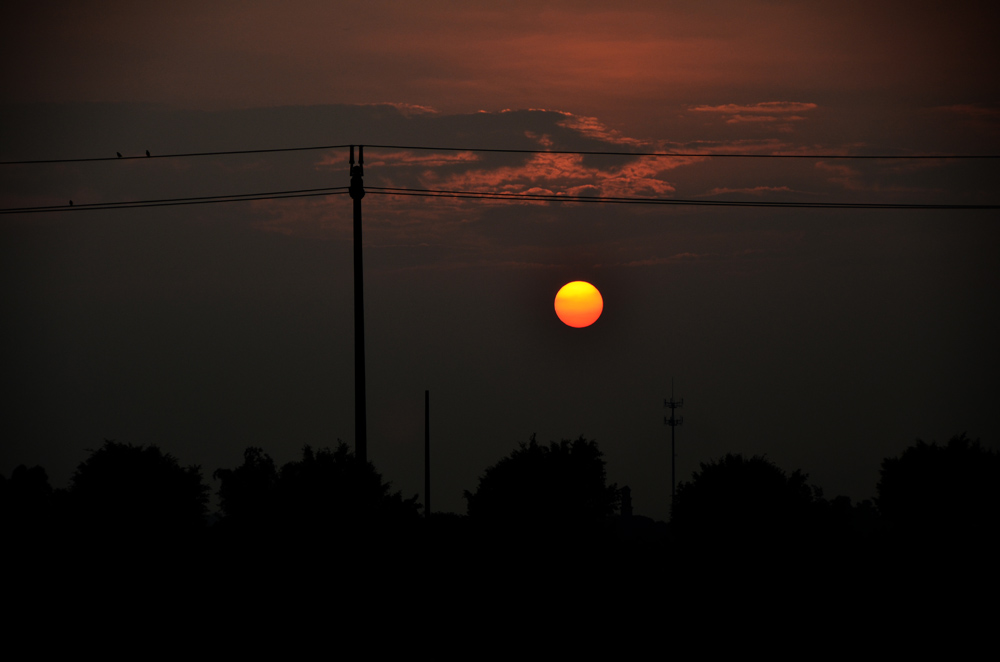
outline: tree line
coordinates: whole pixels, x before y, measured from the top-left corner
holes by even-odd
[[[108,440],[78,465],[67,489],[52,489],[43,467],[17,466],[8,478],[0,474],[0,520],[11,541],[22,544],[68,536],[77,541],[143,540],[174,543],[186,540],[256,541],[269,546],[352,539],[377,543],[402,537],[435,535],[447,540],[600,541],[647,540],[684,544],[731,542],[778,543],[790,541],[898,540],[991,542],[995,536],[1000,513],[1000,455],[961,433],[942,445],[919,440],[898,456],[883,459],[874,498],[855,503],[843,495],[829,499],[800,471],[787,472],[765,457],[732,454],[701,464],[690,480],[679,484],[668,525],[632,514],[629,488],[607,483],[605,460],[596,442],[582,438],[542,444],[533,437],[483,472],[474,491],[466,491],[467,514],[423,517],[417,495],[405,497],[385,482],[372,463],[359,461],[343,442],[333,449],[304,447],[301,458],[279,467],[262,448],[248,447],[239,466],[214,470],[221,515],[208,516],[209,489],[199,466],[186,466],[154,445],[140,446]]]

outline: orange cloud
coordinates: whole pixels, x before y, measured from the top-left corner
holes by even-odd
[[[780,117],[768,115],[735,115],[726,120],[728,124],[751,122],[766,122],[789,121],[801,121],[806,118],[796,115],[784,117]]]
[[[370,166],[393,167],[418,166],[423,167],[437,167],[460,164],[473,163],[479,161],[480,157],[472,152],[468,151],[453,153],[435,153],[431,152],[415,154],[408,151],[394,153],[378,154],[375,158],[369,157],[365,164]]]
[[[828,181],[841,186],[848,190],[864,190],[865,188],[860,181],[860,173],[855,169],[849,166],[842,164],[830,164],[823,161],[818,161],[815,165],[816,169],[829,173]]]
[[[1000,120],[1000,108],[996,108],[969,104],[958,104],[942,107],[941,109],[972,118],[979,119]]]
[[[777,101],[773,102],[763,102],[751,105],[727,104],[716,106],[701,105],[690,108],[691,111],[721,113],[734,115],[743,114],[752,114],[761,113],[766,114],[800,112],[810,111],[818,107],[815,103]]]
[[[751,248],[733,251],[726,250],[719,252],[695,252],[687,251],[666,256],[646,258],[619,263],[615,266],[630,267],[638,267],[655,266],[671,264],[694,264],[701,262],[709,261],[714,264],[722,262],[735,262],[755,257],[766,252],[764,250]]]
[[[605,168],[585,165],[583,155],[539,153],[533,155],[523,165],[475,169],[442,177],[431,171],[424,173],[423,183],[429,188],[517,193],[531,191],[561,192],[570,195],[617,196],[660,196],[672,193],[676,188],[661,177],[664,172],[698,160],[690,157],[653,157],[641,158],[623,165],[610,166]],[[535,138],[541,145],[551,145],[551,140],[545,135]]]
[[[668,152],[675,152],[686,153],[695,152],[712,154],[717,153],[766,153],[779,154],[806,153],[812,149],[818,149],[813,146],[800,147],[786,141],[782,141],[775,138],[764,139],[717,141],[708,141],[702,140],[683,143],[671,143],[664,141],[659,143],[658,149]]]
[[[875,173],[867,170],[863,177],[872,183],[863,182],[862,174],[858,169],[842,164],[830,164],[819,160],[816,164],[816,168],[829,174],[828,182],[842,186],[845,190],[887,193],[922,193],[939,192],[941,188],[933,188],[882,184],[876,181],[872,181],[875,177]],[[884,173],[898,172],[896,164],[892,164],[888,168],[878,171]]]
[[[477,162],[481,158],[474,153],[469,151],[460,152],[442,153],[427,152],[423,153],[414,153],[410,151],[392,152],[385,153],[369,150],[366,155],[365,165],[369,167],[405,167],[409,166],[434,167]],[[323,156],[316,166],[330,166],[341,167],[346,165],[348,160],[347,152],[343,150]]]
[[[776,101],[774,102],[763,102],[751,105],[729,104],[714,106],[702,105],[689,108],[692,112],[715,113],[729,116],[725,120],[727,124],[762,123],[784,123],[777,127],[779,131],[788,132],[792,130],[791,125],[787,122],[796,122],[806,120],[803,116],[795,113],[810,111],[818,107],[816,103]]]
[[[361,103],[356,105],[365,106],[388,106],[394,108],[404,116],[409,117],[418,115],[437,114],[439,111],[430,106],[398,102],[382,102],[380,103]]]
[[[611,129],[594,117],[576,115],[567,112],[559,111],[567,118],[557,123],[558,125],[578,132],[584,136],[596,139],[606,143],[633,146],[642,146],[648,144],[643,141],[627,137],[616,130]]]
[[[264,218],[254,223],[254,227],[264,231],[291,236],[306,237],[316,239],[350,239],[352,230],[352,210],[349,197],[339,195],[326,198],[318,198],[254,201],[250,203],[252,211]]]
[[[760,196],[766,193],[793,192],[793,190],[787,186],[771,187],[773,186],[756,186],[758,187],[736,188],[726,188],[720,187],[714,188],[705,195],[717,195],[735,193],[746,194]]]
[[[626,267],[645,266],[653,266],[683,261],[694,260],[716,256],[712,253],[702,253],[702,254],[687,252],[664,257],[642,259],[626,262],[621,265]]]

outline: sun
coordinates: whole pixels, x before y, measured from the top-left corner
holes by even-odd
[[[557,316],[565,324],[571,327],[580,328],[592,325],[600,316],[603,310],[603,299],[599,291],[592,284],[582,281],[573,281],[563,286],[556,295],[554,305]]]

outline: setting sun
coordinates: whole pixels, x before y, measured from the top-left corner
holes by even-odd
[[[563,286],[556,295],[554,306],[557,315],[562,322],[571,327],[580,328],[590,326],[599,318],[603,310],[603,298],[595,286],[583,281],[574,281]]]

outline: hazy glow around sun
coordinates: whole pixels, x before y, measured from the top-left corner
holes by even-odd
[[[556,313],[560,320],[568,326],[579,328],[590,326],[599,318],[603,310],[603,299],[599,291],[592,284],[582,281],[573,281],[563,286],[556,295],[554,305]]]

